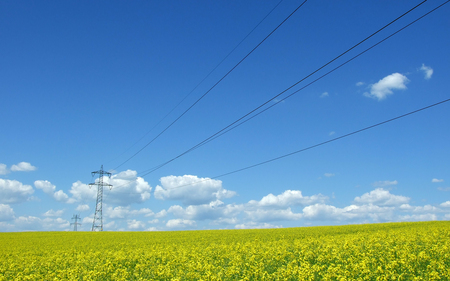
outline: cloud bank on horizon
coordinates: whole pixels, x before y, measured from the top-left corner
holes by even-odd
[[[119,188],[113,187],[109,193],[105,191],[103,210],[104,226],[105,230],[154,231],[198,229],[219,228],[230,229],[283,227],[286,222],[304,225],[367,223],[450,219],[450,201],[444,201],[437,205],[412,205],[413,198],[393,193],[384,188],[399,184],[397,180],[378,181],[371,184],[376,188],[357,197],[350,204],[340,207],[335,205],[330,197],[320,194],[303,195],[302,191],[288,189],[277,195],[271,193],[259,199],[252,199],[245,203],[231,202],[239,193],[222,188],[222,181],[190,175],[163,177],[151,197],[152,186],[142,178],[138,177],[136,171],[126,170],[104,180]],[[0,226],[2,231],[26,231],[71,230],[69,216],[74,209],[83,217],[81,230],[90,230],[96,199],[96,191],[80,181],[73,183],[68,195],[61,190],[55,192],[56,187],[47,180],[35,180],[35,188],[17,181],[0,179]],[[56,210],[50,209],[41,214],[15,215],[14,207],[32,200],[36,190],[40,190],[51,199],[64,204],[64,208]],[[148,202],[153,198],[159,201],[176,202],[167,208],[155,210],[146,207],[136,208],[137,205]],[[432,178],[431,183],[443,183],[443,179]]]

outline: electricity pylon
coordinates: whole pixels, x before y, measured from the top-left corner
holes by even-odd
[[[80,220],[78,219],[81,219],[79,215],[74,215],[72,218],[72,220],[75,220],[75,223],[71,223],[70,225],[74,225],[74,231],[77,231],[77,225],[82,225],[76,221]]]
[[[92,176],[95,176],[95,173],[99,175],[98,181],[95,183],[90,183],[89,186],[90,187],[94,185],[97,185],[97,198],[95,212],[93,222],[92,231],[103,231],[102,205],[103,189],[104,186],[108,186],[111,190],[112,186],[111,184],[104,183],[103,180],[104,175],[108,176],[110,179],[112,174],[103,170],[103,165],[102,165],[100,170],[92,172]]]

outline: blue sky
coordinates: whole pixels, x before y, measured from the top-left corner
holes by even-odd
[[[445,103],[361,133],[267,164],[219,178],[214,177],[326,141],[449,98],[450,48],[449,3],[330,74],[287,99],[283,98],[393,33],[446,1],[428,1],[269,104],[276,106],[217,139],[151,173],[147,171],[182,153],[286,89],[413,7],[421,1],[308,1],[176,123],[134,157],[126,161],[154,138],[217,82],[300,5],[300,1],[228,1],[44,2],[2,1],[0,11],[0,86],[2,109],[0,113],[0,231],[71,230],[72,215],[79,214],[83,220],[79,230],[91,230],[97,191],[87,185],[95,181],[90,174],[102,166],[112,173],[112,190],[104,190],[103,218],[105,230],[172,230],[257,228],[450,219],[450,117],[450,103]],[[162,120],[182,100],[181,104]],[[208,75],[226,57],[224,61]]]

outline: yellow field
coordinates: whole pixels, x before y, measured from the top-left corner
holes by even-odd
[[[0,233],[0,280],[450,280],[450,221],[436,222],[400,223],[323,227],[256,230],[235,230],[156,232],[45,232],[23,233]]]

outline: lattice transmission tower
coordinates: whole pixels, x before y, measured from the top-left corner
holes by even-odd
[[[103,191],[103,187],[108,186],[111,190],[112,186],[113,185],[106,183],[103,182],[104,176],[108,176],[108,178],[111,178],[111,173],[107,172],[103,170],[103,165],[102,165],[100,170],[99,171],[95,171],[91,173],[93,177],[97,174],[98,174],[98,181],[89,184],[89,187],[96,185],[97,187],[97,198],[95,211],[92,228],[92,231],[103,231],[102,205]]]
[[[78,223],[78,220],[82,218],[78,215],[74,215],[72,218],[72,220],[75,220],[75,222],[70,224],[70,225],[74,225],[74,231],[77,231],[77,225],[81,225],[82,224]]]

